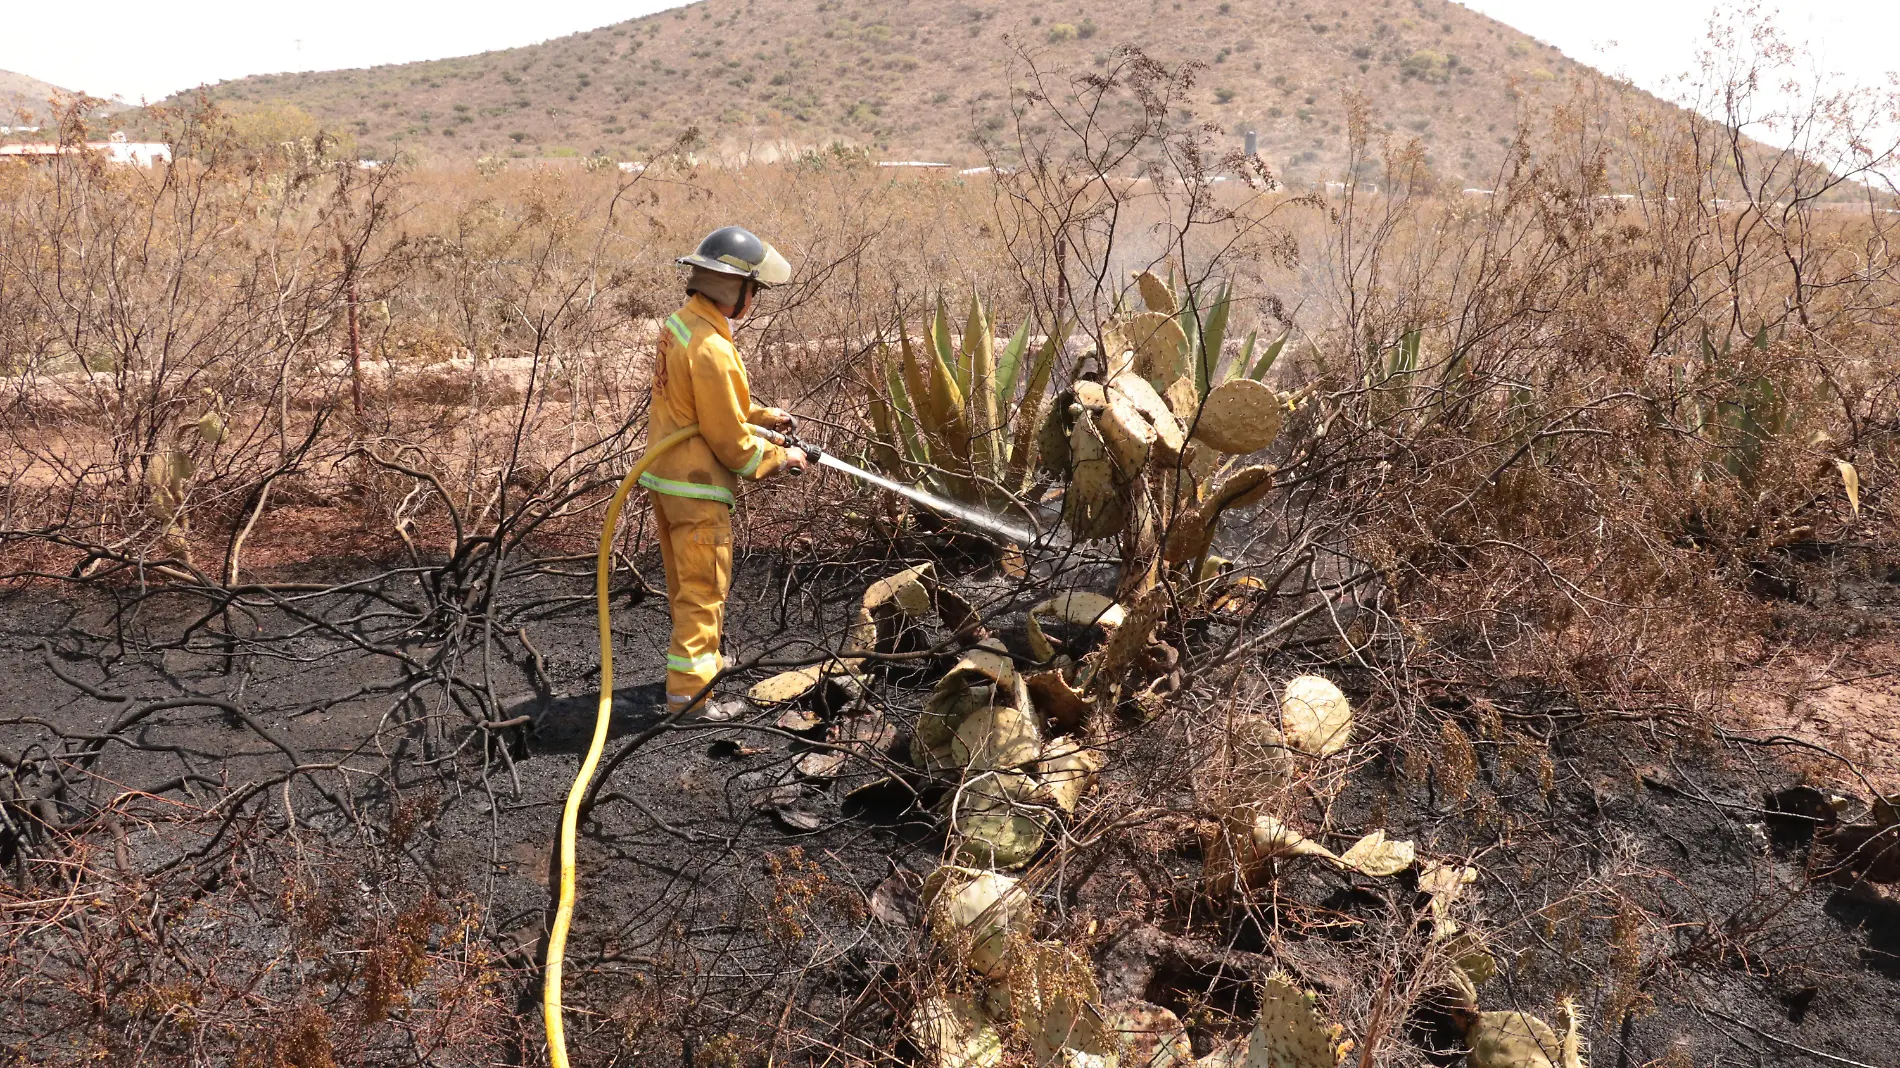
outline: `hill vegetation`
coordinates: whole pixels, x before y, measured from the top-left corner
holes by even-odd
[[[23,120],[29,125],[44,121],[49,117],[48,100],[55,95],[69,95],[66,90],[23,74],[0,70],[0,125],[13,125]]]
[[[1126,5],[1056,3],[903,5],[884,0],[706,0],[684,7],[531,46],[457,58],[362,69],[252,77],[209,87],[210,98],[238,109],[298,109],[372,158],[407,152],[422,157],[606,155],[644,159],[696,127],[709,152],[760,159],[837,141],[869,148],[881,158],[979,163],[973,132],[1001,129],[1008,117],[1009,89],[1034,68],[1060,73],[1104,68],[1121,47],[1136,46],[1166,64],[1201,64],[1186,103],[1202,121],[1216,122],[1238,150],[1245,130],[1258,130],[1260,154],[1272,169],[1297,182],[1334,178],[1345,164],[1347,98],[1361,95],[1388,130],[1424,143],[1436,173],[1473,184],[1491,184],[1526,97],[1566,86],[1588,69],[1506,25],[1444,0],[1380,0],[1362,5],[1330,5],[1311,0],[1158,0]]]

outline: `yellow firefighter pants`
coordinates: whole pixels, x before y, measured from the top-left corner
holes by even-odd
[[[724,609],[729,590],[732,564],[730,510],[726,504],[648,491],[653,504],[671,615],[671,638],[667,658],[667,692],[670,703],[680,703],[702,690],[718,672]]]

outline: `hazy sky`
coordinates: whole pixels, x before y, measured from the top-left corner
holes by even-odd
[[[93,0],[79,10],[48,0],[9,0],[0,16],[0,67],[101,96],[158,99],[181,88],[257,73],[359,66],[450,56],[530,43],[672,7],[668,0],[458,0],[330,0],[316,4],[258,3],[254,0]],[[1652,90],[1689,68],[1714,4],[1709,0],[1473,0],[1468,5],[1554,45],[1575,58],[1621,74]],[[1892,0],[1787,0],[1773,9],[1790,37],[1806,40],[1824,68],[1863,83],[1887,84],[1888,72],[1900,68],[1900,4]]]

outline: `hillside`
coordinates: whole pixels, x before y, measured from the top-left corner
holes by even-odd
[[[1267,162],[1298,181],[1337,174],[1343,150],[1345,92],[1363,92],[1390,129],[1423,138],[1440,173],[1477,182],[1493,173],[1521,91],[1560,87],[1586,68],[1501,23],[1444,0],[1388,0],[1351,7],[1310,0],[1154,0],[1132,4],[900,4],[885,0],[705,0],[690,6],[530,46],[451,59],[354,70],[252,77],[213,86],[211,97],[238,107],[300,107],[373,158],[405,150],[426,157],[604,154],[640,159],[696,124],[716,151],[757,152],[843,141],[869,146],[882,157],[973,162],[969,133],[982,123],[1000,123],[1015,44],[1032,46],[1042,67],[1073,69],[1104,65],[1115,48],[1134,43],[1166,63],[1205,62],[1194,90],[1196,113],[1235,133],[1255,127]]]
[[[23,74],[0,70],[0,125],[12,125],[24,115],[32,125],[48,118],[47,100],[55,94],[67,94],[66,90]]]

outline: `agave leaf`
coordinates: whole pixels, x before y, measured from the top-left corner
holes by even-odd
[[[1204,393],[1214,384],[1214,374],[1221,359],[1226,329],[1231,308],[1232,286],[1231,280],[1222,289],[1217,302],[1210,310],[1201,332],[1197,347],[1197,383]]]
[[[1026,319],[999,355],[996,376],[996,416],[993,422],[997,454],[994,464],[996,478],[1006,486],[1013,483],[1013,470],[1008,463],[1015,453],[1014,443],[1018,435],[1012,421],[1020,416],[1016,395],[1031,323]]]
[[[964,417],[964,390],[950,364],[943,357],[942,352],[934,343],[928,346],[933,351],[927,372],[929,376],[928,391],[919,407],[925,418],[925,428],[941,444],[953,476],[961,474],[969,459],[969,429]]]
[[[903,478],[903,463],[896,444],[899,439],[892,411],[875,379],[867,386],[868,400],[868,413],[873,427],[872,458],[876,467],[893,477]]]
[[[1062,351],[1073,324],[1061,320],[1046,339],[1031,366],[1029,376],[1024,386],[1022,404],[1012,410],[1015,427],[1014,440],[1010,449],[1006,485],[1025,485],[1034,467],[1035,443],[1043,422],[1048,401],[1048,387],[1053,373],[1056,356]]]
[[[1031,323],[1026,319],[998,356],[997,385],[996,391],[999,402],[1006,409],[1013,403],[1021,365],[1022,356],[1026,349]]]
[[[912,396],[906,386],[904,377],[896,367],[886,367],[886,379],[893,408],[898,439],[909,462],[928,469],[932,464],[927,435],[923,434]]]
[[[993,386],[996,372],[996,358],[992,324],[981,302],[980,296],[973,292],[971,296],[969,313],[960,342],[959,361],[969,374],[965,391],[974,395],[975,373],[979,363],[986,364]]]
[[[1411,329],[1402,334],[1399,343],[1389,351],[1386,378],[1395,379],[1409,375],[1418,369],[1421,333],[1418,329]]]
[[[1223,383],[1246,373],[1257,343],[1258,331],[1249,331],[1248,335],[1241,348],[1234,362],[1226,367],[1222,373],[1220,379]]]
[[[970,316],[962,341],[963,348],[962,361],[967,364],[969,385],[969,422],[971,429],[971,459],[978,472],[987,478],[994,478],[998,472],[999,447],[996,438],[998,423],[997,371],[991,326],[978,297],[972,294]]]
[[[1785,396],[1770,378],[1765,377],[1757,378],[1756,387],[1758,409],[1755,421],[1765,436],[1778,436],[1786,432],[1788,409]]]
[[[900,335],[901,360],[900,367],[905,388],[920,426],[927,434],[937,431],[929,419],[929,400],[930,394],[929,379],[918,364],[908,335]]]
[[[940,293],[938,300],[936,313],[931,325],[928,339],[936,358],[955,373],[956,384],[960,392],[967,392],[968,387],[967,368],[961,363],[951,342],[950,327],[945,301]]]
[[[1187,341],[1186,354],[1190,364],[1197,395],[1205,396],[1209,387],[1206,379],[1204,362],[1201,358],[1201,332],[1203,317],[1199,304],[1201,296],[1197,287],[1188,284],[1185,288],[1185,300],[1176,318]]]
[[[1278,338],[1269,344],[1259,359],[1246,376],[1256,381],[1261,381],[1280,355],[1290,336],[1291,328]]]

